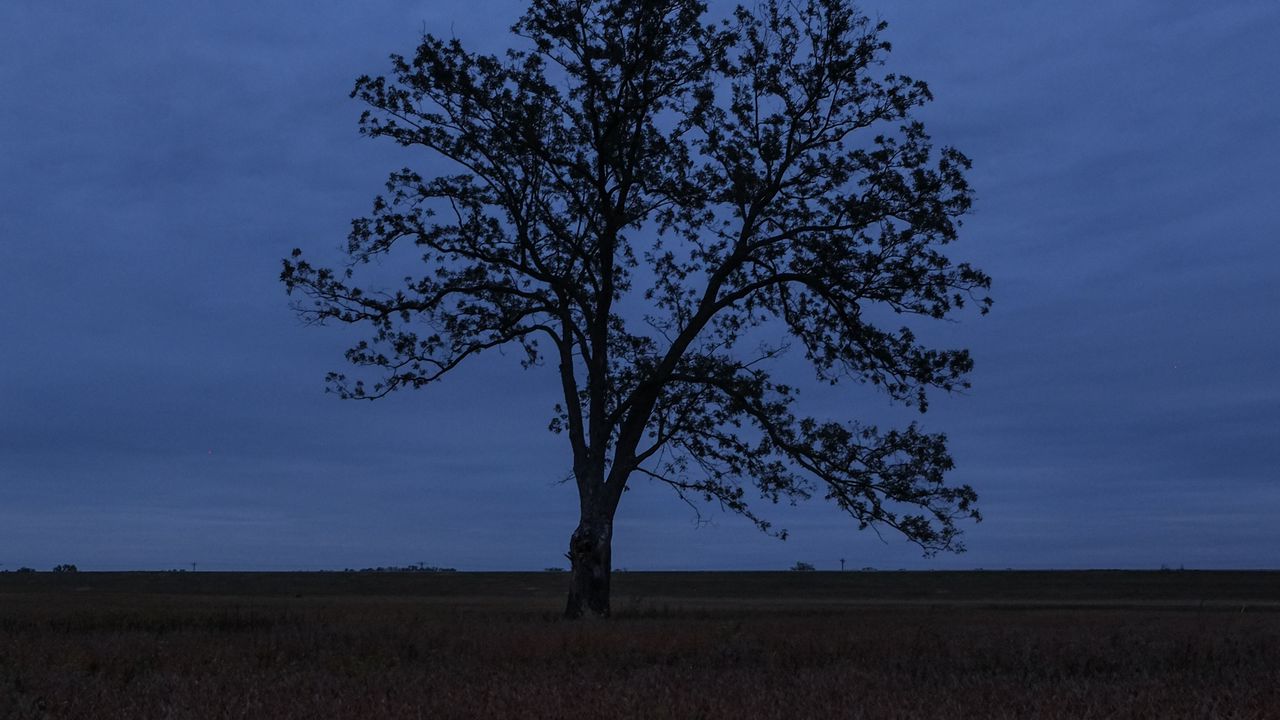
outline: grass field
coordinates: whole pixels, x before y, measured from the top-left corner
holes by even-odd
[[[0,718],[615,718],[1280,718],[1280,572],[851,572],[843,573],[618,573],[615,578],[613,621],[570,623],[557,620],[567,576],[553,573],[132,573],[0,574]]]

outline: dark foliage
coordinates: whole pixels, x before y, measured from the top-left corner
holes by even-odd
[[[881,324],[894,315],[942,319],[972,301],[984,313],[990,280],[983,272],[943,255],[971,201],[967,158],[952,147],[936,148],[911,112],[932,98],[924,82],[878,71],[889,50],[882,29],[842,0],[762,3],[716,25],[703,24],[704,5],[694,0],[535,0],[512,30],[527,42],[501,57],[470,53],[459,42],[426,35],[413,57],[392,56],[392,75],[359,78],[351,95],[370,106],[360,119],[363,134],[428,151],[429,174],[406,168],[392,174],[369,216],[353,221],[346,268],[316,267],[296,249],[281,273],[287,287],[312,299],[297,307],[308,321],[359,324],[372,331],[346,355],[373,378],[330,374],[331,387],[344,397],[369,399],[434,382],[474,355],[499,346],[519,346],[525,365],[554,363],[563,393],[549,426],[569,439],[584,518],[569,552],[576,569],[590,556],[607,567],[612,516],[629,480],[636,474],[667,484],[684,499],[712,501],[784,537],[752,508],[747,486],[767,502],[796,501],[819,491],[865,527],[891,526],[928,552],[962,549],[957,520],[978,517],[973,488],[945,483],[952,461],[942,434],[806,417],[795,412],[796,390],[771,376],[769,362],[795,344],[823,381],[870,383],[902,403],[926,410],[929,391],[962,389],[972,364],[968,351],[926,347],[909,328]],[[384,286],[364,276],[366,264],[385,255],[406,261],[402,285]],[[762,335],[790,339],[760,344]]]

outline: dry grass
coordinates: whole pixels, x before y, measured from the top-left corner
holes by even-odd
[[[0,718],[473,718],[523,717],[534,718],[1265,718],[1280,717],[1280,613],[1213,605],[1203,611],[1190,590],[1176,611],[1164,595],[1159,606],[1106,607],[1101,595],[1078,607],[1043,607],[1052,597],[1018,597],[1016,606],[974,602],[958,585],[942,594],[966,597],[962,603],[861,597],[781,598],[786,583],[831,583],[831,579],[760,578],[739,584],[735,602],[721,600],[734,586],[719,577],[684,576],[717,587],[722,594],[680,586],[659,597],[662,582],[628,578],[642,593],[618,592],[618,617],[607,623],[565,623],[556,619],[558,579],[529,576],[455,576],[448,592],[425,592],[431,580],[374,578],[366,595],[346,577],[326,584],[313,576],[293,579],[340,593],[296,596],[282,579],[251,594],[232,594],[264,579],[227,576],[202,592],[133,592],[117,578],[85,576],[75,580],[0,580]],[[467,588],[485,590],[485,596],[468,597]]]

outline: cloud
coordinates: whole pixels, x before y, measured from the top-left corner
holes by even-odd
[[[556,390],[543,371],[521,372],[511,357],[492,356],[437,387],[374,404],[344,403],[322,393],[323,372],[340,367],[349,332],[300,326],[276,278],[280,259],[295,245],[334,258],[351,218],[364,212],[388,170],[409,164],[431,171],[427,159],[356,136],[357,106],[345,96],[355,75],[383,70],[388,52],[409,52],[422,28],[498,52],[517,2],[343,3],[244,4],[142,2],[110,7],[9,3],[0,8],[0,83],[13,101],[0,104],[0,370],[0,544],[8,564],[157,567],[197,560],[226,567],[309,567],[426,561],[474,569],[556,565],[575,518],[564,441],[544,431]],[[932,3],[868,6],[891,21],[891,67],[929,80],[938,98],[924,116],[936,139],[973,155],[979,204],[954,252],[995,276],[993,315],[928,331],[941,344],[972,347],[978,363],[971,394],[938,401],[923,422],[952,436],[960,480],[980,489],[988,521],[970,530],[970,555],[922,563],[913,548],[863,532],[820,502],[774,510],[793,538],[782,545],[713,510],[714,526],[696,528],[686,508],[659,488],[641,484],[626,499],[619,520],[619,564],[642,567],[777,567],[844,554],[857,566],[1257,566],[1273,545],[1280,402],[1273,370],[1279,344],[1274,230],[1280,223],[1271,177],[1280,160],[1280,102],[1269,92],[1280,13],[1273,3]],[[804,398],[816,412],[896,421],[905,417],[864,393],[814,388]],[[805,368],[783,366],[806,383]]]

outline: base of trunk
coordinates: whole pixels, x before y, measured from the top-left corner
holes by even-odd
[[[568,619],[577,619],[585,616],[602,618],[610,616],[610,586],[612,525],[608,522],[583,520],[572,535],[567,556],[571,562],[572,580],[564,616]]]

